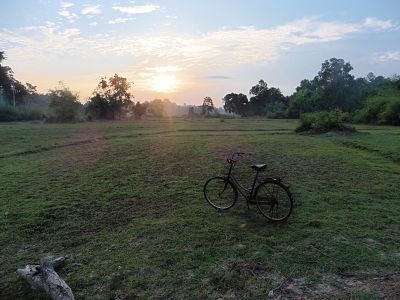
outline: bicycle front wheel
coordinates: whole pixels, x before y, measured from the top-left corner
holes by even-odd
[[[259,185],[256,189],[255,198],[257,205],[258,210],[268,219],[272,221],[283,221],[289,217],[292,211],[293,207],[293,201],[292,196],[288,188],[280,182],[275,180],[267,180]]]
[[[205,198],[210,205],[217,209],[221,210],[225,210],[233,207],[237,200],[238,196],[238,192],[236,188],[230,180],[224,177],[215,177],[208,180],[205,184],[203,190]]]

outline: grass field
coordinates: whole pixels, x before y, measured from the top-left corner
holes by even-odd
[[[102,122],[71,124],[38,124],[20,123],[0,124],[0,299],[41,299],[40,293],[31,290],[28,284],[16,276],[16,269],[37,261],[45,255],[68,256],[67,264],[58,272],[73,289],[76,299],[189,298],[265,298],[272,289],[275,297],[323,297],[365,299],[400,296],[400,127],[358,126],[358,134],[343,136],[333,134],[315,135],[300,135],[293,132],[297,121],[275,120],[212,120],[194,121],[176,120],[122,122]],[[242,198],[233,209],[222,213],[215,211],[205,202],[202,192],[203,184],[209,177],[221,174],[226,170],[225,156],[236,150],[254,154],[244,159],[236,170],[245,183],[254,175],[247,164],[254,162],[268,163],[267,175],[282,176],[295,196],[294,212],[286,223],[277,225],[267,222],[253,206],[249,212]]]

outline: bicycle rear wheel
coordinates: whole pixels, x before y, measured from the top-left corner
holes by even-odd
[[[236,202],[238,197],[238,193],[237,189],[230,180],[224,177],[215,177],[208,180],[205,184],[203,190],[205,198],[210,205],[217,209],[221,210],[225,210],[233,207]]]
[[[255,194],[255,198],[258,210],[268,219],[275,222],[282,221],[286,220],[290,215],[292,211],[293,207],[293,202],[292,195],[287,187],[280,182],[275,180],[267,180],[259,185],[256,189]]]

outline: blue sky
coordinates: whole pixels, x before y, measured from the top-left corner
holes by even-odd
[[[249,0],[179,1],[175,0],[157,1],[47,1],[1,0],[0,5],[0,50],[6,50],[7,64],[13,68],[17,79],[35,84],[42,93],[56,86],[58,81],[64,81],[72,90],[79,92],[82,103],[86,100],[102,76],[111,76],[115,73],[126,77],[134,83],[132,91],[138,101],[151,100],[155,98],[169,98],[179,103],[200,103],[205,96],[211,96],[216,102],[229,92],[239,92],[246,93],[259,79],[263,79],[270,85],[278,87],[287,95],[291,94],[302,79],[314,77],[325,59],[336,57],[350,61],[354,68],[353,75],[364,76],[371,71],[376,74],[388,76],[400,72],[400,1],[261,1]]]

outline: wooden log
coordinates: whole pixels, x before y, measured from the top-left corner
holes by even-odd
[[[35,289],[44,291],[48,294],[55,300],[73,300],[75,299],[71,289],[61,277],[56,273],[55,268],[63,266],[65,261],[65,257],[60,257],[55,259],[45,259],[41,261],[40,265],[26,265],[25,268],[17,270],[18,275],[27,280],[34,290]]]

